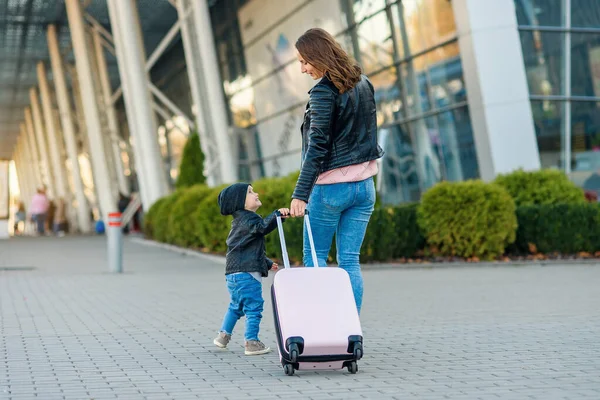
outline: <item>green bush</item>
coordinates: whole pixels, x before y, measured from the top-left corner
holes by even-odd
[[[145,236],[149,238],[154,238],[154,226],[155,220],[163,204],[166,200],[166,196],[157,200],[150,208],[146,214],[145,212],[144,219],[143,228]]]
[[[520,254],[533,252],[571,254],[582,252],[594,253],[600,250],[600,205],[586,203],[582,204],[558,204],[526,206],[517,208],[516,213],[519,224],[515,245],[509,247],[510,252]]]
[[[425,239],[417,221],[417,212],[419,203],[412,203],[402,205],[392,208],[391,217],[393,225],[395,229],[396,242],[394,246],[394,251],[391,256],[396,259],[402,257],[407,258],[414,257],[419,251],[424,249],[425,243]]]
[[[494,182],[495,183],[504,187],[508,191],[515,201],[517,207],[526,205],[543,204],[576,203],[584,203],[585,199],[583,190],[570,181],[564,172],[556,170],[546,169],[543,170],[527,172],[522,170],[518,170],[508,174],[498,175]]]
[[[206,185],[198,184],[183,190],[181,194],[173,206],[169,218],[166,238],[167,242],[180,246],[185,247],[199,248],[203,246],[196,233],[198,230],[198,220],[191,217],[199,206],[200,202],[212,191]]]
[[[191,216],[196,227],[196,237],[192,240],[196,240],[200,243],[209,251],[221,253],[225,253],[227,249],[226,242],[227,237],[231,228],[232,216],[225,216],[221,215],[218,203],[218,196],[222,189],[229,185],[221,185],[210,190],[205,196]]]
[[[425,247],[425,240],[417,223],[417,211],[418,203],[407,203],[396,206],[376,207],[370,219],[366,234],[361,248],[360,259],[361,263],[388,261],[414,257]],[[329,256],[329,262],[336,262],[337,256],[336,244],[334,239]]]
[[[394,208],[386,207],[384,208],[376,208],[371,216],[365,237],[361,249],[360,256],[361,262],[381,261],[393,258],[395,247],[399,242],[394,219]]]
[[[392,258],[411,257],[424,246],[424,239],[419,230],[416,219],[416,203],[396,207],[376,208],[371,218],[362,248],[361,257],[361,262],[384,261]],[[283,178],[267,178],[256,181],[253,185],[254,189],[260,196],[263,205],[258,212],[264,216],[276,209],[289,206],[293,190],[298,177],[298,171]],[[302,264],[303,258],[303,218],[288,218],[284,224],[285,237],[289,257],[292,263]],[[279,234],[275,232],[267,236],[266,241],[267,255],[272,258],[282,260]],[[335,262],[336,256],[335,235],[329,256],[329,262]]]
[[[514,242],[517,225],[514,202],[507,191],[499,185],[485,183],[477,180],[461,182],[441,182],[429,190],[423,195],[421,204],[417,211],[418,217],[418,223],[423,232],[432,251],[446,256],[475,257],[485,259],[491,259],[502,254],[507,245]]]
[[[204,184],[206,180],[203,174],[204,164],[204,155],[201,149],[199,135],[194,132],[189,136],[183,151],[178,178],[176,182],[176,188],[182,188],[189,187],[198,184]]]
[[[169,224],[170,215],[172,211],[174,205],[178,199],[181,193],[180,191],[177,191],[165,197],[158,209],[152,225],[152,237],[156,240],[162,242],[167,242],[167,235]]]
[[[518,207],[515,212],[514,202],[506,190],[500,186],[479,181],[454,183],[443,182],[425,193],[421,204],[408,204],[392,207],[376,207],[371,218],[361,251],[361,262],[386,261],[414,257],[427,247],[435,254],[489,259],[502,254],[505,248],[509,253],[520,254],[531,252],[572,254],[582,252],[594,253],[600,250],[600,204],[550,204]],[[220,215],[217,197],[225,185],[214,188],[197,185],[177,192],[157,201],[145,215],[144,230],[147,236],[159,241],[221,253],[226,252],[226,239],[230,229],[232,217]],[[253,185],[263,204],[258,213],[265,215],[279,208],[288,207],[297,177],[296,173],[282,178],[267,178],[256,181]],[[292,263],[301,263],[303,250],[303,218],[286,219],[284,226],[288,251]],[[280,241],[276,231],[266,237],[267,256],[281,261]],[[329,260],[335,261],[335,244],[333,242]]]

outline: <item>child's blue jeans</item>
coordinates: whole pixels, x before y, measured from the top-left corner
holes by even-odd
[[[231,335],[237,322],[242,316],[246,315],[246,321],[245,340],[258,340],[259,326],[261,321],[264,302],[262,295],[262,284],[249,273],[238,273],[226,275],[226,281],[231,300],[223,321],[221,331]]]

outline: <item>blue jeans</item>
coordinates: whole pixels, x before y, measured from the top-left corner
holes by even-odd
[[[351,282],[357,308],[360,314],[363,294],[363,280],[360,267],[360,251],[369,221],[374,208],[376,195],[373,178],[369,178],[364,181],[323,185],[315,185],[307,205],[319,266],[326,266],[334,232],[336,236],[337,260],[339,267],[347,271]],[[306,227],[304,225],[304,242],[303,261],[305,266],[309,267],[313,266],[312,257]]]
[[[45,226],[46,214],[35,214],[32,219],[36,222],[37,228],[37,232],[40,234],[45,234]]]
[[[237,322],[242,316],[246,315],[246,321],[245,340],[258,340],[259,326],[261,321],[264,301],[262,295],[262,284],[248,273],[226,275],[226,281],[231,300],[223,321],[221,331],[231,335]]]

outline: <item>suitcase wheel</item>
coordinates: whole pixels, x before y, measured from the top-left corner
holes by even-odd
[[[352,374],[356,374],[358,370],[358,366],[356,362],[357,361],[353,361],[349,363],[347,367],[349,372]]]
[[[360,360],[363,356],[363,348],[362,341],[354,341],[350,343],[350,345],[348,351],[349,352],[353,353],[353,356],[356,361]]]
[[[354,350],[354,356],[356,360],[360,360],[361,359],[363,355],[362,351],[362,347],[356,346]]]
[[[293,376],[294,374],[294,368],[292,364],[284,364],[283,367],[284,371],[287,376]]]
[[[298,345],[295,343],[293,343],[290,347],[290,353],[289,351],[290,356],[290,360],[292,363],[296,363],[298,359],[299,352]]]

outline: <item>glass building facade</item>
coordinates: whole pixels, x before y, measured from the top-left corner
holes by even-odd
[[[565,171],[576,184],[590,190],[600,190],[600,3],[596,0],[515,0],[516,9],[532,108],[541,163],[543,168],[555,168]]]
[[[463,180],[479,176],[452,7],[447,0],[406,0],[402,1],[370,0],[293,0],[281,2],[231,0],[217,2],[213,8],[212,19],[222,76],[231,114],[231,121],[240,131],[240,178],[244,179],[285,174],[298,169],[300,160],[300,126],[308,91],[314,83],[300,73],[293,46],[297,37],[312,26],[320,26],[331,32],[360,65],[375,87],[381,144],[386,153],[381,165],[379,190],[385,202],[393,203],[417,200],[423,191],[442,180]]]
[[[479,98],[469,99],[463,63],[473,61],[461,53],[460,38],[470,33],[456,27],[465,16],[455,15],[456,5],[447,0],[219,0],[210,3],[212,27],[236,154],[239,161],[237,174],[240,180],[252,180],[267,176],[281,176],[300,168],[300,127],[309,89],[316,83],[301,73],[294,53],[294,42],[306,29],[317,26],[327,29],[359,63],[375,87],[380,143],[386,153],[381,162],[377,183],[380,197],[384,203],[398,203],[418,200],[424,191],[441,180],[457,181],[482,177],[480,166],[485,157],[477,152],[476,140],[485,141],[475,135],[470,109]],[[580,187],[600,189],[600,59],[600,3],[596,0],[499,0],[504,4],[510,1],[511,16],[519,35],[525,73],[541,167],[563,169]],[[181,42],[175,44],[152,71],[152,80],[190,116],[192,106],[183,50]],[[185,139],[190,130],[184,118],[168,116],[161,119],[158,133],[168,174],[175,181]]]

